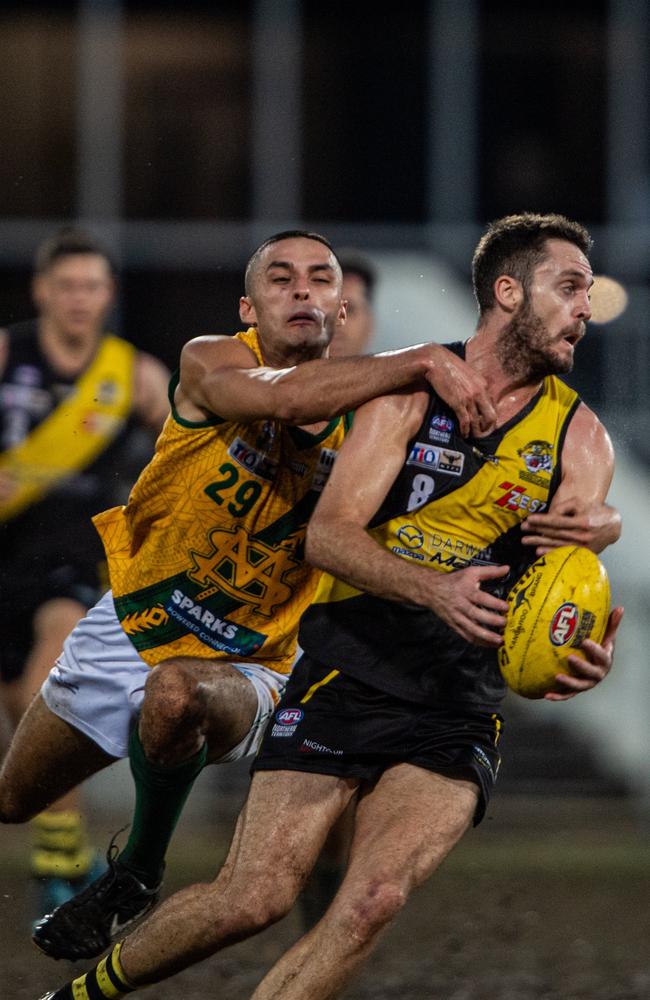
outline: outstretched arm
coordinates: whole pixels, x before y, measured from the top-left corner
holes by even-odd
[[[446,573],[400,558],[376,542],[364,529],[380,506],[404,461],[407,443],[421,422],[427,400],[427,392],[401,393],[373,400],[359,410],[308,527],[307,536],[307,560],[360,589],[384,598],[428,607],[468,641],[491,646],[499,646],[508,604],[481,589],[482,582],[505,575],[508,567],[472,567],[452,573]]]
[[[581,403],[568,429],[562,454],[562,480],[547,514],[531,514],[522,524],[523,544],[535,547],[538,556],[555,547],[566,545],[582,545],[598,553],[618,539],[621,532],[621,518],[618,510],[604,502],[613,477],[614,455],[611,440],[603,425],[589,408]]]
[[[189,342],[183,350],[176,404],[182,416],[199,420],[214,412],[225,419],[247,421],[270,417],[292,424],[305,424],[328,419],[358,407],[374,397],[427,380],[456,413],[462,433],[484,433],[494,425],[495,416],[484,379],[453,353],[438,344],[425,344],[377,355],[351,358],[313,360],[283,369],[260,367],[251,351],[242,343],[229,337],[201,337]]]

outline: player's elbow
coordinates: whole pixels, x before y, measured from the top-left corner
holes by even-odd
[[[306,380],[302,372],[303,364],[290,369],[274,373],[265,382],[270,398],[273,415],[282,422],[291,425],[298,425],[333,419],[344,411],[332,390],[329,394]]]
[[[327,559],[330,549],[328,541],[332,536],[327,520],[315,514],[308,526],[306,535],[305,548],[306,561],[315,567],[327,569]]]
[[[337,414],[329,406],[325,401],[320,400],[316,404],[313,398],[305,398],[289,386],[276,387],[272,405],[273,413],[278,420],[286,425],[296,426],[322,420],[328,420]]]
[[[297,426],[302,423],[305,423],[312,418],[305,414],[305,408],[300,406],[296,398],[290,394],[283,393],[279,395],[276,403],[273,408],[276,418],[283,423],[292,426]]]

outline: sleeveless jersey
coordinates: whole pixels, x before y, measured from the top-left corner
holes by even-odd
[[[92,516],[118,497],[116,486],[119,474],[127,463],[132,427],[130,421],[124,420],[107,436],[102,450],[83,467],[63,478],[54,487],[18,513],[0,524],[4,561],[20,563],[21,572],[29,574],[32,565],[42,572],[44,557],[65,561],[67,556],[77,555],[85,559],[91,550],[95,550],[97,559],[102,559],[102,551],[91,523]],[[6,365],[0,377],[0,452],[6,453],[18,446],[74,394],[79,376],[65,376],[54,370],[40,347],[37,322],[33,320],[8,326],[8,353]],[[133,375],[131,369],[119,372],[119,383],[102,383],[101,389],[107,394],[124,389],[130,397]],[[66,442],[64,434],[59,441],[61,452],[65,456]],[[127,347],[122,340],[112,338]]]
[[[288,673],[295,659],[298,618],[315,593],[319,573],[304,562],[304,540],[306,525],[344,437],[345,418],[336,418],[318,435],[268,419],[245,424],[215,417],[200,423],[180,419],[172,404],[177,375],[170,386],[171,411],[156,445],[156,453],[135,484],[127,505],[109,510],[94,519],[105,546],[116,610],[124,629],[142,658],[151,666],[176,654],[234,661],[261,660],[279,672]],[[236,334],[263,361],[255,329]]]
[[[433,392],[422,424],[408,446],[405,463],[368,530],[372,537],[400,558],[416,562],[428,571],[449,572],[472,565],[508,564],[509,575],[488,588],[502,598],[535,557],[534,550],[521,544],[520,524],[527,514],[546,511],[561,479],[561,452],[567,428],[580,400],[560,379],[549,375],[534,398],[518,414],[488,437],[474,440],[460,436],[454,414]],[[299,641],[303,649],[315,659],[397,697],[429,704],[471,704],[482,710],[494,710],[506,692],[493,650],[468,643],[429,609],[386,600],[359,591],[328,574],[323,574],[315,600],[302,619]],[[446,345],[462,356],[462,344]]]

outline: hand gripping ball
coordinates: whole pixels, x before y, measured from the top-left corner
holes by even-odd
[[[610,588],[606,570],[596,555],[586,548],[577,546],[564,546],[548,552],[531,565],[508,594],[509,610],[504,631],[504,642],[498,653],[500,670],[510,689],[526,698],[540,698],[555,688],[555,674],[572,672],[567,660],[570,654],[583,655],[579,647],[586,637],[600,643],[605,632],[610,608]]]

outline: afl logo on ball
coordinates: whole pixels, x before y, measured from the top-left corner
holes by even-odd
[[[567,644],[572,639],[577,627],[579,616],[579,611],[575,604],[567,602],[561,605],[552,617],[549,631],[551,643],[556,646],[561,646]]]

